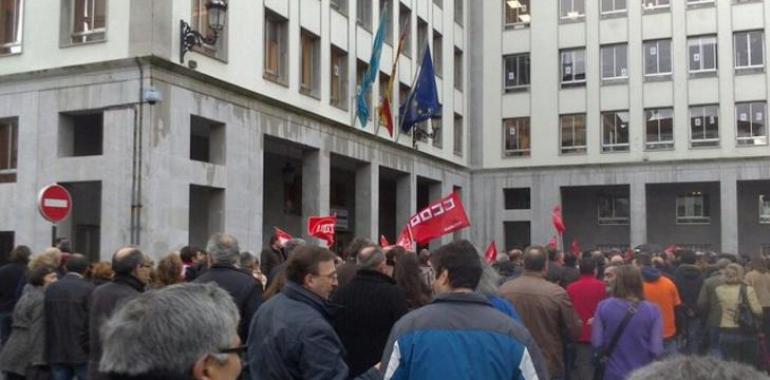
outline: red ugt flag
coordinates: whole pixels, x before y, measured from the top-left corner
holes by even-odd
[[[327,247],[331,247],[334,243],[336,220],[336,216],[311,216],[308,220],[308,234],[321,240],[323,240],[327,243]]]
[[[491,264],[495,262],[498,254],[495,241],[493,240],[488,247],[485,253],[485,258],[487,262]]]
[[[458,193],[454,192],[448,196],[433,203],[410,218],[409,223],[415,241],[421,244],[471,225],[470,223]]]
[[[552,212],[552,217],[553,225],[560,235],[564,233],[566,229],[566,227],[563,220],[561,206],[555,206]]]
[[[283,247],[285,243],[294,238],[291,235],[284,231],[276,227],[274,227],[275,235],[280,245]]]
[[[402,230],[400,235],[395,244],[395,245],[403,247],[407,251],[411,252],[415,252],[414,241],[411,229],[407,224]]]

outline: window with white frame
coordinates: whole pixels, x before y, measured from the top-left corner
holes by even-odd
[[[759,224],[770,224],[770,197],[767,193],[759,194],[759,203],[758,207],[759,213]]]
[[[106,40],[106,0],[72,0],[69,11],[71,23],[69,32],[70,36],[69,43],[76,44]]]
[[[606,45],[601,47],[602,79],[613,79],[626,78],[628,77],[627,54],[627,44],[615,44],[613,45]]]
[[[331,80],[330,87],[330,103],[331,105],[344,110],[348,109],[347,83],[348,77],[348,63],[347,61],[348,57],[346,52],[332,45],[331,49],[330,76]]]
[[[716,36],[700,36],[698,37],[690,37],[688,40],[688,49],[689,69],[690,73],[707,72],[715,72],[717,68],[717,41]]]
[[[586,114],[569,114],[569,115],[560,115],[560,150],[562,154],[586,154]]]
[[[433,61],[435,74],[439,77],[443,77],[443,38],[441,34],[437,31],[433,29]]]
[[[0,0],[0,55],[16,54],[21,53],[22,45],[23,17],[23,0]]]
[[[563,20],[569,20],[578,18],[585,17],[585,0],[560,0],[560,18]]]
[[[645,109],[645,150],[662,150],[674,148],[673,127],[673,108]]]
[[[577,49],[561,50],[561,80],[563,84],[585,83],[586,75],[585,52],[585,48],[581,48]]]
[[[407,57],[411,57],[411,48],[412,44],[411,29],[411,12],[410,8],[403,4],[399,2],[399,27],[403,34],[404,32],[404,37],[402,49],[402,54]]]
[[[17,165],[18,135],[18,119],[0,119],[0,183],[9,182],[16,182]]]
[[[460,114],[454,113],[453,148],[453,153],[458,156],[463,156],[463,118]]]
[[[643,0],[642,3],[644,9],[653,9],[666,8],[670,7],[670,0]]]
[[[530,156],[530,124],[529,117],[521,117],[519,118],[511,118],[503,120],[504,146],[504,156]]]
[[[454,47],[454,88],[460,91],[464,90],[463,89],[463,51],[456,47]]]
[[[503,58],[504,64],[504,87],[506,91],[521,88],[528,87],[530,83],[530,70],[529,53],[524,54],[508,55]]]
[[[320,71],[320,37],[313,34],[306,30],[302,29],[300,34],[301,40],[300,92],[307,95],[320,96],[320,81],[318,69]]]
[[[465,0],[454,0],[454,21],[458,24],[462,26],[463,24],[463,18],[464,14],[463,1]]]
[[[367,30],[372,30],[372,0],[357,0],[357,9],[356,13],[357,19],[357,23]]]
[[[625,194],[600,194],[597,198],[597,221],[599,225],[628,225],[630,220],[630,207],[629,196]]]
[[[432,136],[432,140],[433,146],[439,149],[443,147],[443,143],[442,122],[442,118],[432,119],[431,122]]]
[[[714,0],[687,0],[688,5],[691,4],[696,4],[709,3],[713,3],[716,1]]]
[[[379,0],[379,14],[382,15],[393,5],[393,1],[389,0]],[[384,42],[390,46],[394,45],[392,41],[393,37],[392,33],[389,27],[385,34]],[[391,25],[392,18],[387,21],[389,26]]]
[[[264,35],[265,43],[264,66],[264,74],[265,78],[285,84],[288,82],[288,73],[286,72],[287,64],[287,54],[288,46],[287,42],[288,26],[288,21],[275,13],[266,10],[265,14]]]
[[[719,105],[703,105],[701,106],[694,106],[690,107],[690,145],[692,148],[705,147],[713,147],[719,145]]]
[[[760,68],[764,67],[763,31],[759,30],[755,31],[735,32],[734,37],[734,49],[735,69]]]
[[[348,15],[348,0],[330,0],[330,6],[331,8],[336,10],[340,13],[344,15]]]
[[[629,115],[628,111],[609,111],[607,112],[602,112],[602,152],[625,152],[629,151]]]
[[[644,44],[645,70],[645,75],[649,76],[660,75],[670,75],[672,71],[671,58],[671,39],[662,39],[660,40],[645,41]]]
[[[624,13],[627,12],[627,0],[601,0],[601,12],[603,15],[610,14]]]
[[[697,191],[685,194],[678,195],[676,199],[676,224],[710,224],[710,211],[708,194],[703,194],[705,193]]]
[[[746,102],[744,103],[736,103],[735,107],[736,111],[737,144],[742,146],[757,145],[767,145],[767,131],[765,126],[766,112],[766,102]]]
[[[530,6],[530,0],[503,0],[504,14],[504,23],[505,27],[527,26],[531,21]]]

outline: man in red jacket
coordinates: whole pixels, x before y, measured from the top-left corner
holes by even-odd
[[[591,323],[599,302],[603,300],[606,295],[604,283],[596,278],[596,263],[592,257],[586,257],[580,260],[580,279],[567,287],[567,292],[582,322],[582,331],[575,348],[575,356],[574,367],[569,369],[571,373],[570,378],[580,380],[589,380],[593,379],[594,367],[592,363],[591,330]]]

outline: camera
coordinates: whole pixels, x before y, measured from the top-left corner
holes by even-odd
[[[147,88],[144,93],[143,100],[151,105],[154,105],[162,100],[160,92],[154,88]]]

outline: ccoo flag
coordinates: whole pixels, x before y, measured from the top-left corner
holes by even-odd
[[[357,115],[362,128],[365,127],[369,118],[370,111],[366,100],[366,96],[370,89],[372,84],[377,77],[379,70],[380,59],[383,43],[387,32],[389,21],[389,6],[381,16],[379,26],[374,41],[368,69],[363,78],[358,91],[357,98]]]
[[[399,111],[402,116],[402,121],[401,128],[402,132],[407,133],[415,124],[425,120],[441,118],[442,114],[442,106],[439,102],[434,70],[429,47],[426,46],[419,75],[404,104],[402,104]]]

